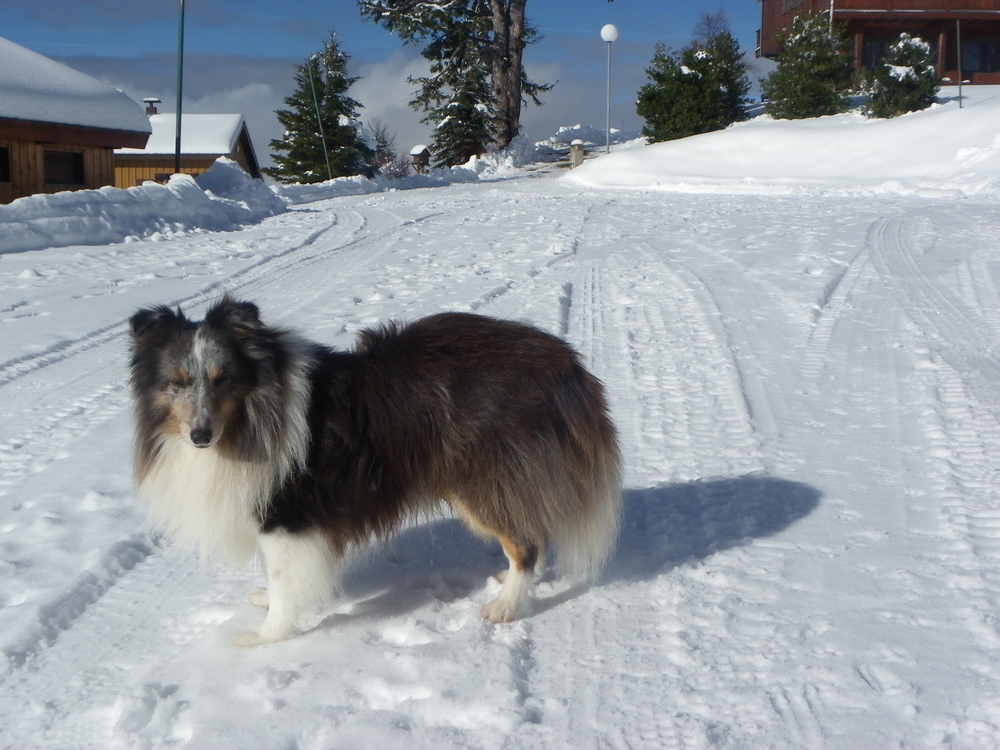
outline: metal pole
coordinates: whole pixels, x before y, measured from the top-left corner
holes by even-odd
[[[956,35],[957,57],[958,79],[958,96],[960,109],[963,108],[963,81],[962,58],[961,32],[960,29],[960,19],[956,19]]]
[[[610,129],[611,97],[611,51],[612,41],[607,41],[607,90],[606,123],[606,153],[610,153]]]
[[[309,58],[309,76],[316,115],[323,151],[328,173],[328,179],[333,179],[328,153],[318,99],[316,91],[312,64],[313,62],[313,57]]]
[[[184,0],[179,0],[178,48],[177,73],[177,81],[176,85],[177,95],[176,109],[175,138],[174,173],[181,173],[181,134],[183,87],[183,57],[184,35],[184,20],[185,4]]]

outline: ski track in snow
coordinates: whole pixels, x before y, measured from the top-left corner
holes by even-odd
[[[574,190],[543,179],[320,201],[235,235],[204,235],[157,243],[5,257],[0,280],[10,291],[0,322],[21,341],[0,362],[0,571],[0,629],[6,664],[0,676],[0,746],[12,748],[250,747],[723,748],[990,747],[1000,732],[1000,633],[996,616],[1000,561],[997,266],[984,239],[1000,225],[994,208],[969,202],[970,223],[957,224],[949,205],[928,201],[658,195]],[[234,649],[227,638],[258,623],[261,613],[239,602],[256,578],[251,572],[200,570],[193,555],[147,538],[129,490],[125,320],[137,306],[164,303],[199,309],[223,290],[258,301],[266,318],[342,348],[367,324],[454,309],[529,320],[570,340],[606,384],[626,455],[625,517],[618,551],[601,580],[586,590],[545,576],[531,617],[503,628],[482,624],[477,614],[500,586],[488,576],[504,567],[500,549],[474,539],[447,515],[411,525],[396,540],[354,561],[345,574],[342,597],[298,640],[252,651]],[[115,283],[89,288],[72,275],[94,263],[117,268]],[[45,331],[66,294],[75,319]]]

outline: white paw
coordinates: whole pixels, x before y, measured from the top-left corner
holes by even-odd
[[[245,597],[244,601],[253,606],[265,609],[269,608],[269,594],[267,590],[257,588],[253,590]]]
[[[255,631],[250,631],[239,634],[233,638],[234,645],[244,648],[252,648],[286,640],[295,635],[295,631],[291,630],[272,631],[263,627]]]
[[[499,596],[485,607],[482,611],[482,617],[486,620],[493,623],[508,623],[518,619],[521,615],[522,608],[518,602],[511,601],[503,596]]]
[[[232,639],[233,644],[242,648],[252,648],[262,645],[266,642],[261,638],[260,634],[255,631],[247,631],[249,632],[240,633]]]

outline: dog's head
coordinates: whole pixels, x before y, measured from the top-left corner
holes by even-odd
[[[181,311],[160,306],[139,310],[130,319],[132,342],[132,388],[139,405],[140,418],[165,437],[181,438],[197,448],[208,448],[217,444],[233,420],[240,418],[246,398],[256,386],[260,375],[258,365],[266,346],[265,328],[260,320],[258,308],[251,303],[225,297],[209,309],[204,320],[199,322],[188,320]]]

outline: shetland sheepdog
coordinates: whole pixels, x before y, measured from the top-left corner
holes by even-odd
[[[577,577],[594,577],[608,557],[617,537],[621,513],[620,452],[601,383],[583,367],[575,350],[558,338],[527,325],[465,313],[442,313],[406,324],[392,323],[360,332],[353,351],[334,351],[288,330],[265,326],[254,303],[224,297],[211,307],[202,322],[164,306],[140,310],[131,317],[131,382],[136,414],[134,478],[139,496],[149,505],[153,525],[172,539],[200,549],[202,557],[245,563],[260,551],[268,589],[254,592],[247,600],[268,610],[261,627],[235,639],[239,645],[254,646],[295,636],[300,613],[328,602],[339,561],[347,550],[389,536],[410,516],[447,502],[475,534],[498,539],[510,564],[498,596],[481,612],[488,622],[510,622],[525,613],[548,550],[555,549],[559,571]]]

